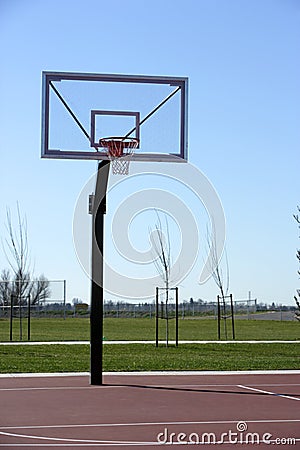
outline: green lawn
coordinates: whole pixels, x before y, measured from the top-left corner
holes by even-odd
[[[31,341],[38,341],[89,340],[89,319],[85,318],[68,318],[65,320],[59,318],[51,319],[31,319]],[[300,323],[295,321],[249,320],[235,320],[236,340],[300,340]],[[104,321],[104,335],[107,340],[155,340],[155,319],[129,318],[127,319],[107,318]],[[217,340],[217,321],[213,319],[179,319],[179,339],[184,340]],[[0,319],[0,342],[9,341],[9,320]],[[13,340],[19,341],[19,323],[15,318],[13,332]],[[160,339],[165,339],[165,322],[160,319]],[[23,319],[23,340],[27,340],[27,320]],[[170,321],[170,339],[175,339],[174,325],[174,321]],[[230,338],[230,325],[229,327],[228,338]]]
[[[162,344],[158,349],[152,344],[104,345],[104,371],[179,370],[233,370],[300,369],[300,324],[296,322],[288,322],[244,320],[236,320],[236,340],[299,340],[299,344],[249,344],[245,343],[215,344],[182,344],[177,348],[173,346],[167,348]],[[89,371],[89,345],[53,345],[11,346],[0,346],[0,373]],[[45,319],[32,319],[31,328],[31,341],[89,340],[89,320],[85,318]],[[107,318],[104,322],[104,335],[107,340],[155,340],[155,319],[125,319]],[[217,340],[217,322],[213,319],[185,319],[179,321],[179,338],[183,340]],[[4,342],[9,340],[9,321],[1,319],[0,324],[0,341]],[[15,319],[13,333],[14,340],[19,341],[19,324]],[[160,340],[165,338],[165,322],[160,320]],[[174,339],[174,320],[170,324],[170,339]],[[26,320],[23,320],[23,339],[26,340]]]
[[[162,346],[158,348],[151,344],[104,345],[104,367],[105,371],[186,370],[261,370],[300,369],[300,359],[299,344],[246,344],[182,344],[177,348],[173,346],[168,347]],[[45,372],[66,372],[89,371],[89,345],[39,345],[26,346],[22,345],[14,346],[0,346],[0,373]]]

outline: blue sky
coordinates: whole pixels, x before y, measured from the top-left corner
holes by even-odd
[[[237,299],[248,297],[248,290],[260,301],[293,304],[294,291],[299,285],[295,252],[299,245],[298,230],[292,216],[300,202],[299,194],[300,36],[300,3],[295,0],[187,0],[117,1],[87,0],[83,2],[67,0],[0,0],[0,37],[2,44],[0,89],[1,173],[0,233],[4,238],[6,207],[15,212],[17,200],[27,218],[32,259],[36,274],[44,273],[49,279],[67,279],[69,300],[76,296],[88,301],[89,281],[77,260],[72,237],[73,216],[77,198],[96,167],[94,162],[40,160],[41,74],[42,70],[107,73],[189,76],[189,161],[209,179],[221,200],[226,218],[226,245],[230,270],[230,290]],[[181,285],[181,298],[215,299],[218,292],[212,280],[200,286],[197,276],[193,272]],[[8,266],[1,253],[0,268]]]

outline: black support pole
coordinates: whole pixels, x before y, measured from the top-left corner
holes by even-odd
[[[92,243],[92,274],[91,297],[90,326],[90,385],[103,385],[102,377],[103,369],[103,312],[104,290],[104,217],[106,210],[106,196],[109,173],[109,161],[101,161],[98,166],[98,170],[97,177],[93,210]]]

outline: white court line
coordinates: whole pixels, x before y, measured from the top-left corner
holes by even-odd
[[[51,429],[55,428],[59,429],[64,428],[98,428],[121,427],[158,426],[187,425],[209,425],[236,424],[239,420],[214,420],[212,421],[179,421],[165,422],[141,422],[119,423],[107,423],[85,424],[70,424],[48,425],[12,426],[0,426],[0,430],[10,430],[33,429]],[[248,420],[245,422],[254,424],[259,423],[296,423],[300,422],[300,419],[259,419],[255,420]]]
[[[300,344],[300,340],[228,340],[224,341],[220,340],[179,340],[178,343],[182,345],[187,344],[237,344],[294,344]],[[36,346],[47,345],[90,345],[90,341],[11,341],[5,342],[0,342],[0,346],[21,346],[25,345],[31,346],[38,345]],[[105,345],[119,345],[142,344],[149,344],[153,345],[157,342],[154,340],[148,340],[144,341],[138,340],[112,340],[110,341],[106,340],[102,342]],[[174,345],[177,343],[171,339],[168,344]],[[165,344],[165,341],[158,341],[161,345]]]
[[[148,376],[207,376],[211,375],[215,376],[240,375],[300,375],[300,370],[296,370],[262,370],[228,371],[151,371],[129,372],[103,372],[103,376]],[[0,374],[0,378],[18,378],[63,377],[87,377],[91,374],[88,372],[54,372],[52,373],[14,373]]]
[[[93,447],[106,447],[104,448],[113,447],[123,447],[121,448],[129,447],[133,447],[137,446],[140,447],[168,445],[184,445],[179,442],[174,442],[170,443],[162,444],[158,442],[142,443],[133,443],[124,441],[123,443],[83,443],[79,444],[75,443],[70,444],[62,443],[57,444],[49,443],[43,443],[35,444],[37,443],[23,444],[22,443],[16,444],[0,444],[0,447],[9,448],[7,447],[26,448],[32,448],[53,447],[62,448],[69,447],[73,448],[78,447],[82,448]],[[278,444],[277,440],[270,440],[267,444]],[[293,446],[298,442],[300,442],[300,438],[293,438],[294,440]],[[249,444],[248,440],[238,442],[241,444]],[[225,441],[221,444],[232,444],[232,441]],[[258,446],[261,443],[266,443],[262,440],[257,442]],[[200,443],[196,445],[208,445],[205,443]],[[186,441],[184,444],[188,444]],[[218,445],[218,442],[215,444]]]
[[[23,443],[19,444],[0,444],[0,447],[33,447],[37,446],[42,447],[55,447],[59,446],[61,447],[94,446],[103,446],[107,447],[114,446],[130,447],[137,446],[156,446],[161,444],[156,441],[152,442],[126,441],[91,440],[84,439],[61,438],[42,436],[38,436],[15,433],[1,432],[0,430],[0,434],[11,437],[22,438],[33,440],[35,439],[45,441],[59,441],[59,444],[51,443],[40,443],[36,444],[31,442],[30,444]],[[102,427],[109,426],[141,426],[150,425],[155,426],[182,425],[199,424],[235,424],[238,422],[236,421],[212,421],[174,422],[140,423],[118,424],[101,424],[79,425],[72,425],[78,428],[96,426]],[[289,420],[285,419],[281,420],[276,419],[274,420],[250,420],[246,423],[279,423],[300,422],[300,419],[293,419]],[[35,427],[26,427],[29,428],[53,428],[56,426],[37,426]],[[60,425],[56,428],[63,428],[61,427],[69,428],[73,426],[67,425],[64,426]],[[299,441],[300,439],[296,438],[295,441]],[[6,430],[9,427],[5,427]]]
[[[300,398],[295,397],[282,394],[278,394],[273,392],[263,390],[242,385],[236,385],[239,387],[245,389],[262,393],[267,394],[274,396],[285,398],[289,399],[294,400],[300,401]]]
[[[141,447],[142,446],[159,446],[164,445],[160,443],[156,442],[151,443],[135,444],[125,442],[121,444],[114,444],[116,443],[108,444],[74,444],[76,443],[70,444],[53,444],[45,443],[47,444],[42,443],[38,444],[33,443],[29,444],[0,444],[0,447],[18,447],[16,448],[23,447],[28,447],[32,448],[37,447],[39,448],[44,447],[57,447],[61,448],[66,447],[103,447],[101,446],[110,447],[116,447],[120,446],[125,447],[130,446],[128,447],[133,447],[137,445]],[[174,442],[171,444],[166,443],[166,445],[185,445],[177,442]],[[275,440],[271,440],[267,442],[270,444],[278,444]],[[239,442],[241,444],[249,444],[248,440]],[[223,444],[232,444],[232,441],[224,441]],[[300,439],[295,438],[295,443],[300,441]],[[264,443],[261,439],[257,444]],[[205,443],[201,443],[200,445],[208,445]],[[215,444],[218,445],[218,443]]]
[[[14,342],[8,341],[10,342],[0,342],[0,346],[33,346],[38,345],[36,346],[47,345],[90,345],[90,341],[12,341]]]
[[[255,386],[262,386],[277,387],[294,386],[300,386],[300,383],[273,383],[275,384],[269,383],[263,383],[259,384],[255,383]]]
[[[182,345],[187,344],[237,344],[294,344],[300,344],[300,340],[228,340],[224,341],[220,340],[179,340],[178,343]],[[12,341],[14,342],[9,341],[5,342],[0,342],[0,346],[31,346],[38,345],[36,346],[47,345],[90,345],[90,341]],[[142,340],[113,340],[109,341],[107,340],[102,342],[105,345],[119,345],[142,344],[149,344],[153,345],[157,342],[154,340],[140,341]],[[169,344],[174,345],[177,343],[174,341],[169,341]],[[161,345],[165,344],[165,341],[158,341]]]
[[[51,441],[56,441],[74,443],[81,443],[81,445],[86,443],[88,444],[92,443],[93,444],[97,443],[98,444],[125,444],[130,445],[128,444],[137,445],[151,445],[154,443],[152,442],[130,441],[122,441],[100,440],[81,439],[67,438],[62,438],[42,436],[29,435],[25,435],[16,433],[12,433],[2,432],[0,430],[0,435],[5,435],[5,436],[21,438],[30,439],[46,440]]]

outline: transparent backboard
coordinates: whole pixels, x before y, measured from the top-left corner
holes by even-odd
[[[174,161],[181,162],[187,160],[187,143],[188,79],[180,77],[161,77],[155,76],[48,72],[42,72],[42,158],[51,158],[99,160],[108,159],[107,150],[100,146],[100,139],[111,137],[137,138],[140,142],[131,160],[142,161]]]

